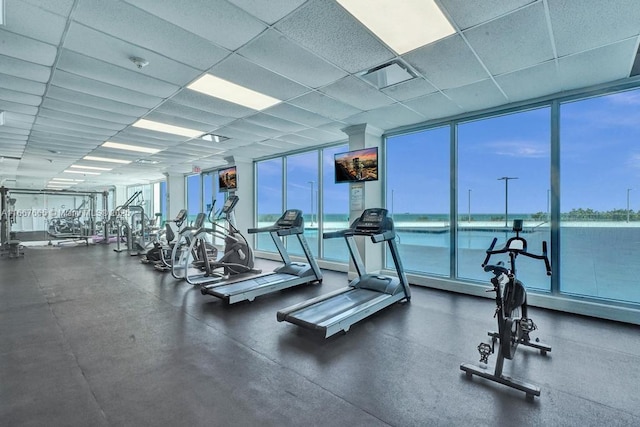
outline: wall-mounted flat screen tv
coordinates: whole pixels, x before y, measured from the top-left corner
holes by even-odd
[[[218,175],[219,191],[222,192],[235,191],[237,188],[237,175],[236,166],[224,169],[218,171]]]
[[[335,183],[341,183],[352,182],[373,181],[378,180],[378,151],[377,147],[373,147],[342,153],[338,153],[334,155],[335,171]]]

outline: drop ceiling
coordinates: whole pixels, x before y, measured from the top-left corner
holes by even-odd
[[[334,0],[108,0],[5,0],[4,25],[0,25],[0,107],[5,121],[0,127],[0,181],[21,188],[43,188],[50,179],[70,176],[62,172],[75,164],[114,168],[99,175],[84,176],[83,188],[140,183],[161,179],[164,172],[189,173],[195,165],[205,169],[226,165],[228,156],[249,160],[347,139],[341,128],[364,122],[386,130],[628,78],[638,50],[640,27],[640,3],[636,0],[537,0],[435,0],[456,31],[452,35],[399,56]],[[281,100],[278,104],[260,111],[201,94],[186,87],[206,73]],[[361,77],[364,73],[394,60],[406,67],[417,77],[379,89]],[[228,137],[220,143],[132,127],[141,118]],[[100,146],[107,140],[162,150],[156,154],[125,152]],[[81,159],[86,155],[132,161],[128,164],[109,164]],[[149,64],[140,69],[130,58],[141,58]]]

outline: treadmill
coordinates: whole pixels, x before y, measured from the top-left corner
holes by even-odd
[[[206,295],[211,295],[222,299],[231,304],[246,300],[253,301],[255,297],[299,285],[317,282],[322,282],[322,274],[304,236],[304,221],[302,211],[295,209],[288,209],[272,226],[248,229],[248,233],[270,233],[284,264],[270,273],[262,274],[248,278],[215,283],[201,286],[201,294]],[[284,236],[296,236],[302,248],[308,263],[292,262],[281,238]]]
[[[371,208],[365,210],[359,218],[354,221],[348,229],[323,234],[323,239],[344,237],[359,277],[351,281],[348,286],[294,305],[278,311],[277,318],[278,322],[286,321],[303,327],[323,332],[325,339],[341,331],[347,332],[353,324],[397,302],[404,300],[409,301],[411,296],[407,279],[399,255],[395,239],[396,235],[392,219],[388,217],[388,210],[381,208]],[[356,245],[355,236],[369,236],[374,243],[387,242],[398,277],[367,273],[361,257]]]

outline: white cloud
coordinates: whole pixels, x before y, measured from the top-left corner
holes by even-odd
[[[497,141],[488,144],[488,148],[499,155],[512,157],[525,158],[542,158],[549,157],[549,142],[543,143],[532,141],[513,140],[509,141]]]

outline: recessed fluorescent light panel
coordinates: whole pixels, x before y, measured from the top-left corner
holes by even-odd
[[[378,0],[337,0],[345,9],[396,52],[400,55],[448,36],[456,32],[453,27],[433,0],[404,0],[400,1]]]
[[[75,165],[71,165],[70,168],[84,169],[93,170],[108,171],[112,170],[111,168],[97,167],[91,166]]]
[[[0,25],[5,25],[5,0],[0,0]]]
[[[153,154],[157,153],[161,151],[160,149],[151,148],[119,143],[107,141],[108,142],[103,143],[101,147],[119,149],[124,150],[138,152]]]
[[[100,175],[100,173],[98,172],[93,172],[81,170],[65,170],[62,172],[66,173],[70,173],[88,175]]]
[[[162,123],[144,119],[141,119],[131,125],[134,127],[166,133],[182,136],[190,138],[200,137],[204,132],[196,130]]]
[[[189,89],[217,98],[260,111],[283,101],[269,96],[244,87],[212,75],[206,74],[186,87]]]
[[[74,179],[62,178],[52,178],[51,181],[56,181],[71,182],[75,181]]]
[[[132,162],[128,160],[126,160],[114,159],[110,158],[91,156],[86,156],[82,159],[87,160],[101,162],[105,162],[123,164],[128,164]]]

